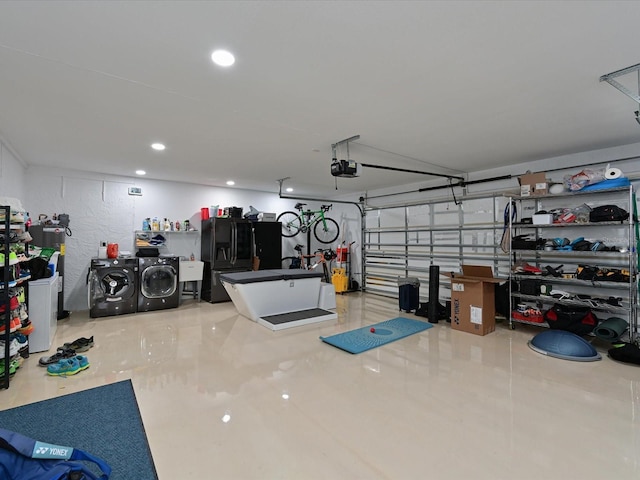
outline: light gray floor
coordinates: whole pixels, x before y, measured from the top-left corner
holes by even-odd
[[[451,330],[447,323],[359,355],[351,355],[321,342],[318,338],[396,317],[419,318],[398,312],[396,300],[358,293],[337,296],[338,319],[274,332],[239,315],[231,303],[213,305],[189,299],[178,309],[91,320],[81,311],[60,322],[54,346],[93,334],[97,345],[87,353],[92,367],[71,378],[48,377],[37,363],[39,353],[28,359],[13,379],[10,390],[0,391],[0,410],[125,379],[132,379],[159,476],[162,480],[209,479],[514,479],[640,479],[640,368],[618,364],[607,358],[595,363],[570,362],[540,355],[527,348],[527,341],[540,329],[522,326],[513,332],[501,324],[493,334],[483,337]]]

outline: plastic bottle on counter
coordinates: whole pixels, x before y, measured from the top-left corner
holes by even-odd
[[[107,259],[107,243],[105,242],[101,242],[98,249],[98,258],[101,259]]]
[[[195,256],[193,252],[192,252],[190,256],[190,261],[195,261]]]
[[[170,224],[167,218],[165,216],[164,221],[164,228],[163,226],[164,231],[170,231]]]
[[[158,218],[156,217],[154,217],[151,225],[152,231],[158,231],[160,230]]]
[[[150,231],[151,229],[150,222],[150,218],[145,218],[143,221],[142,231]]]

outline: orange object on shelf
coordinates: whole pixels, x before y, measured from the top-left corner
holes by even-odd
[[[521,321],[537,323],[544,323],[544,317],[541,312],[538,311],[534,312],[522,312],[515,310],[510,314],[514,320]]]
[[[107,257],[113,259],[118,257],[119,251],[119,247],[117,243],[111,243],[107,244]]]

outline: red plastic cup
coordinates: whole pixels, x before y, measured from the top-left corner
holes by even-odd
[[[119,245],[116,243],[108,243],[107,246],[107,257],[111,259],[113,259],[118,258],[119,252]]]
[[[205,220],[210,218],[209,215],[209,209],[208,207],[205,207],[201,208],[201,220]]]

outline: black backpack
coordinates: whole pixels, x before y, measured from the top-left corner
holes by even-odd
[[[621,222],[629,218],[629,213],[625,210],[615,205],[603,205],[592,209],[589,215],[590,222],[600,222],[619,221]]]
[[[27,267],[30,272],[31,276],[30,280],[35,280],[52,277],[52,274],[48,267],[48,261],[41,257],[33,257],[26,262]]]

